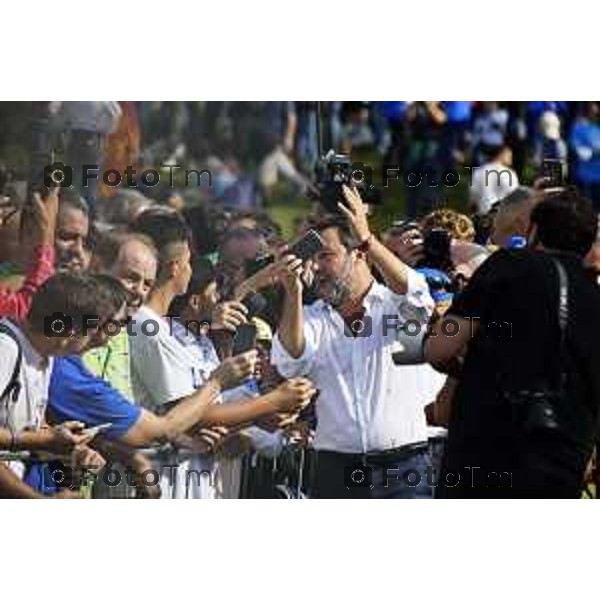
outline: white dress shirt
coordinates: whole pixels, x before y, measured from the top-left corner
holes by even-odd
[[[385,450],[427,440],[427,435],[422,380],[424,366],[396,366],[391,359],[396,347],[396,334],[390,329],[384,336],[383,315],[397,318],[399,325],[414,317],[425,326],[433,310],[434,304],[423,276],[409,269],[407,295],[399,295],[375,281],[364,300],[365,316],[372,318],[372,334],[368,337],[348,337],[345,333],[345,323],[337,311],[321,300],[304,308],[304,328],[305,348],[302,356],[295,359],[288,354],[277,335],[274,340],[271,360],[283,377],[307,376],[321,392],[316,403],[317,426],[314,444],[316,449],[348,453],[357,453]]]

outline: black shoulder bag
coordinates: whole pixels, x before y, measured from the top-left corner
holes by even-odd
[[[556,407],[566,399],[567,375],[565,367],[565,351],[566,331],[569,315],[568,300],[568,277],[563,265],[555,258],[550,256],[558,275],[559,287],[558,322],[560,333],[559,352],[560,368],[555,386],[549,381],[524,389],[504,392],[505,399],[509,401],[512,409],[514,422],[521,433],[528,437],[540,433],[560,432],[560,426]]]

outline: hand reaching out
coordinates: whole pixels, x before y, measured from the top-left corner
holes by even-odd
[[[213,373],[210,380],[215,381],[221,390],[230,389],[237,386],[254,373],[258,354],[256,350],[251,350],[247,352],[224,360]]]

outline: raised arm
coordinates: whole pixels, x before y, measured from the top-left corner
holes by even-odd
[[[366,253],[370,261],[382,275],[387,286],[394,292],[398,294],[406,294],[408,290],[408,266],[403,262],[371,233],[367,218],[367,209],[356,189],[344,186],[343,190],[348,206],[340,202],[338,206],[340,210],[346,217],[359,244],[359,248]]]
[[[278,336],[283,347],[292,358],[298,358],[303,355],[305,349],[302,286],[300,275],[302,267],[302,260],[292,255],[286,255],[279,261],[277,277],[284,288],[285,294],[282,313],[278,330]]]
[[[31,202],[22,214],[23,224],[22,230],[27,238],[27,250],[30,254],[28,264],[28,268],[23,286],[16,291],[4,289],[0,289],[0,316],[8,316],[20,321],[24,320],[29,311],[33,295],[39,288],[54,272],[55,253],[54,248],[54,234],[58,209],[58,188],[54,188],[43,198],[35,192]]]

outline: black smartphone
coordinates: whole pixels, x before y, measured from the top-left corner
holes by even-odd
[[[552,159],[544,158],[542,163],[541,174],[543,179],[542,188],[548,188],[565,186],[563,161],[559,159]]]
[[[246,352],[255,348],[256,347],[257,329],[255,325],[248,323],[244,323],[237,328],[234,338],[232,354],[235,356]]]
[[[303,237],[289,248],[288,253],[292,254],[305,261],[311,258],[323,248],[324,243],[321,237],[317,231],[310,229]],[[269,265],[274,262],[274,257],[270,255],[245,262],[245,273],[246,277],[250,277]]]
[[[274,262],[274,256],[270,255],[258,258],[252,260],[247,260],[245,263],[245,276],[248,278],[252,276],[261,270],[269,265]]]
[[[324,243],[321,237],[317,231],[310,229],[304,236],[289,249],[289,253],[292,254],[305,261],[311,258],[316,254],[324,247]]]
[[[451,237],[447,230],[440,228],[434,228],[425,232],[423,242],[424,257],[422,266],[444,270],[451,264]]]

